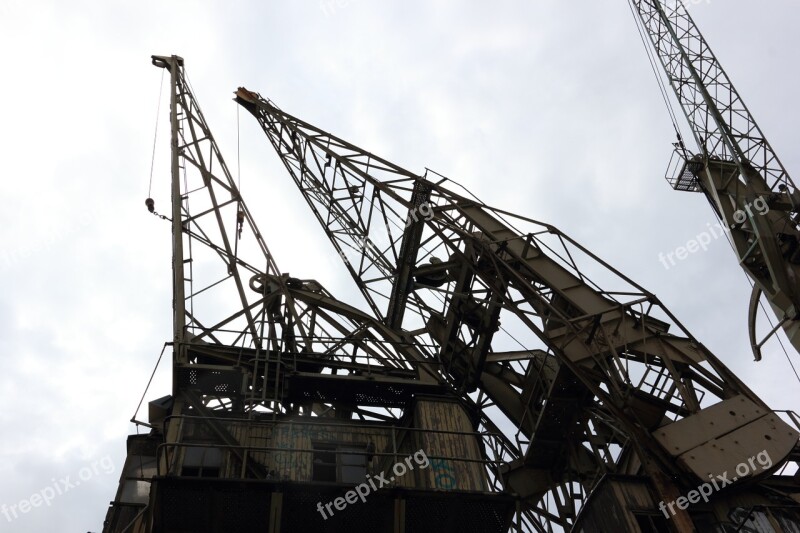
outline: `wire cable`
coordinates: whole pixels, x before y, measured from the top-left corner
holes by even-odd
[[[236,117],[237,139],[237,188],[239,189],[239,193],[241,196],[241,174],[240,151],[240,122],[239,113],[240,107],[237,103],[236,108]]]
[[[665,104],[673,126],[679,141],[683,144],[682,136],[677,125],[677,118],[673,107],[669,97],[669,92],[664,81],[659,72],[654,56],[654,52],[648,44],[644,34],[643,21],[637,15],[635,9],[631,0],[629,0],[628,5],[635,22],[635,24],[652,70],[656,79],[663,100]]]
[[[172,345],[172,343],[165,343],[159,356],[155,366],[152,372],[149,380],[133,416],[131,419],[131,422],[135,423],[138,429],[139,422],[136,421],[136,418],[147,393],[152,382],[155,374],[160,363],[167,346]]]
[[[157,108],[154,137],[153,143],[149,181],[148,193],[147,197],[151,198],[153,176],[154,170],[154,163],[157,141],[157,137],[161,103],[163,94],[163,88],[164,74],[167,69],[162,69],[161,78]]]

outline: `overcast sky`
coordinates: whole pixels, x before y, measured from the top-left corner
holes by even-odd
[[[285,110],[419,173],[427,166],[464,184],[487,203],[556,225],[662,299],[681,321],[775,409],[799,409],[798,384],[780,347],[770,346],[762,363],[753,363],[747,341],[746,314],[749,286],[724,238],[667,270],[657,259],[706,230],[714,215],[701,195],[673,192],[663,179],[674,135],[625,0],[457,2],[344,0],[296,2],[104,1],[53,2],[2,0],[0,7],[0,51],[4,75],[0,88],[0,147],[4,175],[0,181],[0,270],[4,284],[0,304],[0,428],[0,505],[15,505],[67,477],[81,484],[10,522],[0,513],[0,532],[100,531],[108,502],[114,498],[132,415],[164,341],[171,337],[170,227],[147,213],[145,206],[161,71],[150,65],[150,54],[181,54],[198,99],[231,168],[235,168],[237,129],[233,91],[241,85],[267,96]],[[791,174],[800,173],[800,106],[797,100],[800,7],[796,0],[704,0],[691,2],[690,11]],[[253,119],[241,114],[242,191],[283,271],[305,278],[317,278],[342,299],[356,299],[355,288]],[[155,165],[153,194],[159,209],[168,206],[167,135],[162,128]],[[166,364],[147,396],[152,399],[169,393],[169,368]]]

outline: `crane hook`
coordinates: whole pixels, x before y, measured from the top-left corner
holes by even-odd
[[[245,217],[245,215],[244,211],[240,209],[237,214],[238,237],[240,239],[241,239],[242,233]]]

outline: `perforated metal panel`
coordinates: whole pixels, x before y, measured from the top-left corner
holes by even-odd
[[[236,395],[241,393],[244,381],[244,374],[241,369],[228,367],[208,365],[188,365],[175,369],[179,387],[198,391],[204,394],[210,394],[226,396]]]
[[[404,407],[417,394],[432,394],[440,391],[439,386],[423,385],[410,381],[405,384],[378,379],[373,381],[363,380],[352,380],[345,382],[320,376],[296,375],[289,378],[288,383],[288,398],[293,401],[329,403],[350,403],[360,405],[395,407]]]

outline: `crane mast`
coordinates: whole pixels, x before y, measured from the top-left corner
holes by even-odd
[[[800,352],[800,236],[798,229],[800,194],[791,178],[694,22],[682,1],[629,0],[637,16],[637,22],[647,35],[691,129],[697,151],[693,154],[680,138],[675,148],[680,162],[668,179],[675,190],[703,192],[728,231],[740,264],[753,283],[748,322],[751,345],[756,359],[761,360],[761,346],[781,327],[794,347]],[[765,295],[779,323],[763,338],[759,340],[755,322],[761,294]]]
[[[149,402],[146,423],[135,414],[132,422],[150,431],[128,436],[128,453],[116,497],[107,511],[104,533],[171,533],[348,531],[352,533],[383,531],[506,531],[514,513],[515,498],[504,489],[499,473],[514,456],[516,446],[470,398],[461,398],[448,386],[423,346],[415,345],[371,315],[333,297],[317,280],[296,278],[280,271],[228,168],[189,83],[181,57],[152,56],[154,66],[169,71],[171,102],[171,216],[158,214],[155,200],[147,198],[148,210],[171,225],[173,258],[173,387],[170,395]],[[338,499],[357,485],[367,500],[344,510]]]

